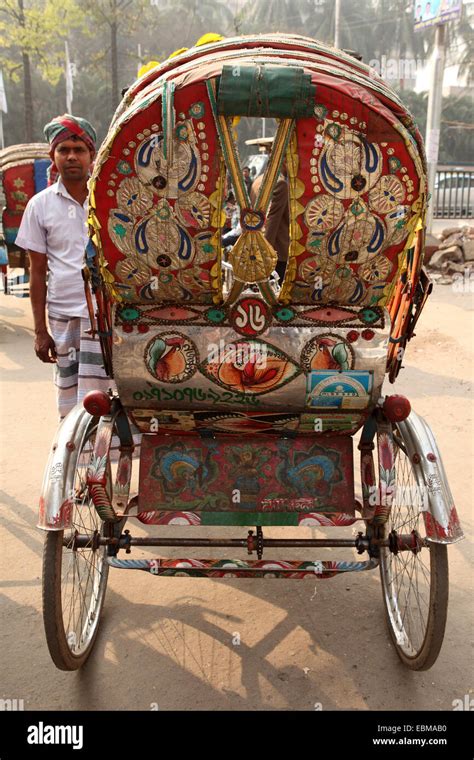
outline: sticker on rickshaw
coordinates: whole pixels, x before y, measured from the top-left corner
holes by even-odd
[[[368,406],[370,402],[370,395],[373,383],[373,373],[369,371],[362,371],[350,370],[343,372],[334,372],[319,370],[311,370],[307,376],[307,396],[306,405],[313,408],[340,409],[362,409]]]

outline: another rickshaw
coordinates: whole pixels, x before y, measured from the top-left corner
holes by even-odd
[[[10,269],[23,269],[23,274],[18,277],[18,287],[6,287],[6,292],[16,294],[20,291],[24,293],[28,278],[29,267],[26,252],[16,245],[16,240],[23,213],[30,198],[47,186],[47,171],[50,164],[48,144],[42,143],[12,145],[0,151],[0,173],[5,204],[2,210],[3,241],[7,254],[7,264]],[[5,269],[6,285],[8,282],[8,268]]]

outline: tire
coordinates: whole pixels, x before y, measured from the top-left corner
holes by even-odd
[[[447,617],[449,577],[446,545],[426,542],[418,552],[402,551],[395,555],[388,546],[380,548],[380,569],[387,623],[394,646],[401,661],[411,670],[428,670],[435,662],[442,646]],[[410,534],[415,530],[421,539],[427,538],[421,509],[422,501],[415,474],[400,432],[396,427],[394,433],[395,467],[395,491],[388,521],[385,525],[385,537],[394,530],[398,534]]]
[[[104,601],[108,577],[107,550],[105,546],[93,548],[92,541],[94,534],[109,535],[111,525],[101,521],[85,487],[85,477],[93,449],[97,425],[92,419],[82,437],[82,441],[77,442],[78,455],[71,464],[74,469],[74,500],[71,529],[46,532],[43,557],[43,615],[47,644],[53,661],[58,669],[70,671],[79,669],[90,655],[98,632],[100,617]],[[83,548],[71,549],[75,530],[82,534],[88,534],[91,538],[90,544]]]

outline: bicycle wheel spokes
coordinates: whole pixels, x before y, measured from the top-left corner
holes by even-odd
[[[86,480],[88,466],[92,459],[95,436],[95,428],[85,439],[78,455],[73,488],[73,507],[71,528],[64,543],[61,576],[61,591],[64,629],[69,648],[73,654],[80,655],[87,647],[94,628],[96,613],[100,601],[101,577],[105,568],[105,548],[94,549],[94,538],[101,530],[101,523],[88,492]],[[74,548],[74,538],[76,534],[89,537],[88,543],[80,548]]]
[[[414,550],[406,549],[397,552],[387,546],[381,549],[380,566],[384,597],[390,632],[402,661],[413,669],[425,669],[434,663],[441,647],[446,619],[447,605],[447,567],[446,546],[431,543],[425,540],[426,535],[423,514],[428,506],[424,500],[428,497],[425,489],[420,487],[400,432],[394,436],[395,485],[389,518],[386,527],[386,536],[391,535],[395,546],[397,537],[413,535]]]

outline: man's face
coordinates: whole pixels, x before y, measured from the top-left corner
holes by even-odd
[[[80,139],[75,140],[71,138],[58,143],[54,151],[54,162],[62,179],[80,181],[87,179],[92,161],[93,157],[89,149],[84,142]]]

